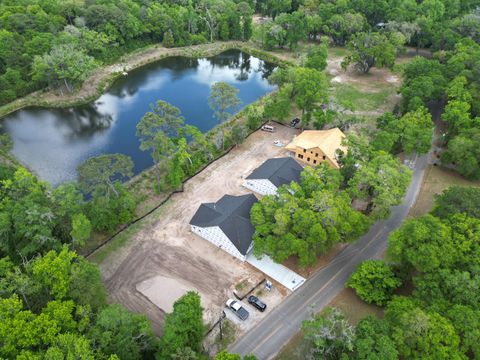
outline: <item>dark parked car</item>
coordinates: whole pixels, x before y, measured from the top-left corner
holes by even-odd
[[[241,320],[245,320],[249,317],[249,313],[248,312],[241,304],[241,303],[233,299],[228,299],[226,303],[226,306],[232,310]]]
[[[300,122],[300,119],[298,118],[293,118],[295,119],[291,120],[290,126],[292,127],[296,127]]]
[[[252,295],[248,297],[248,301],[249,303],[260,311],[262,312],[266,310],[267,306],[267,305],[260,300],[255,296]]]

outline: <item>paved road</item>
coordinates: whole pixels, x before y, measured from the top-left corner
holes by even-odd
[[[253,353],[260,360],[272,359],[280,350],[298,331],[303,321],[311,317],[312,313],[318,312],[324,307],[344,288],[344,284],[359,263],[366,259],[379,258],[387,246],[387,239],[390,232],[399,226],[408,214],[410,207],[414,204],[420,189],[428,160],[428,155],[414,159],[414,172],[412,180],[402,205],[393,208],[389,219],[376,223],[367,234],[362,237],[355,243],[348,246],[342,251],[326,266],[318,271],[301,287],[288,297],[265,318],[251,330],[230,347],[230,352],[244,355]]]

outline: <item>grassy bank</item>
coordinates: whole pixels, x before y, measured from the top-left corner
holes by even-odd
[[[56,95],[51,91],[43,90],[32,93],[25,97],[16,100],[0,107],[0,118],[2,118],[13,112],[29,107],[39,107],[62,108],[83,105],[92,102],[102,95],[105,91],[109,89],[116,79],[121,76],[121,72],[116,72],[110,74],[99,81],[94,92],[90,91],[87,93],[81,93],[81,90],[71,95],[62,96]],[[57,97],[52,100],[52,96]]]
[[[0,118],[20,109],[33,106],[60,108],[76,106],[86,104],[95,100],[108,90],[117,78],[122,76],[123,68],[127,68],[129,71],[168,57],[177,56],[181,56],[194,58],[203,57],[210,57],[231,49],[237,49],[248,53],[261,59],[275,64],[281,66],[286,66],[293,65],[292,62],[282,59],[275,55],[271,52],[267,52],[258,48],[252,43],[247,43],[233,41],[229,42],[218,42],[179,48],[166,48],[159,45],[149,46],[135,51],[121,58],[119,62],[115,64],[99,68],[83,83],[82,87],[73,93],[61,95],[52,90],[41,90],[7,104],[0,107]]]

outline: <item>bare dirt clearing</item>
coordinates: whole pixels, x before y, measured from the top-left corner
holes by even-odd
[[[157,299],[177,281],[180,294],[188,290],[198,291],[204,298],[204,304],[208,304],[205,313],[205,320],[209,322],[217,319],[224,307],[225,300],[231,296],[234,285],[243,279],[258,277],[258,272],[248,265],[242,263],[207,241],[191,233],[189,222],[200,204],[204,202],[214,202],[226,193],[234,195],[249,193],[249,191],[241,186],[244,177],[268,158],[285,156],[284,148],[274,146],[273,141],[278,139],[283,143],[289,142],[298,131],[278,125],[276,133],[258,131],[250,136],[243,144],[212,164],[185,184],[184,192],[174,195],[170,201],[144,220],[138,230],[123,248],[109,255],[100,266],[111,300],[122,303],[132,311],[145,313],[150,319],[156,332],[160,332],[165,310],[161,310],[154,302],[170,309],[171,297],[162,302]],[[168,285],[156,286],[159,275],[168,278]],[[270,303],[279,302],[272,299]],[[143,292],[137,291],[138,286]],[[277,292],[279,298],[283,295]]]
[[[332,93],[332,97],[339,108],[345,115],[350,115],[368,117],[377,117],[388,111],[392,111],[400,99],[397,92],[401,83],[401,79],[398,75],[387,69],[372,68],[368,74],[364,74],[358,73],[351,65],[345,72],[342,68],[341,63],[345,57],[336,49],[337,53],[331,53],[327,61],[327,66],[326,71],[331,77]]]
[[[393,74],[390,70],[386,69],[372,68],[368,74],[360,74],[351,66],[345,71],[342,69],[341,64],[343,60],[343,57],[333,57],[328,59],[326,72],[332,76],[333,76],[332,82],[341,84],[346,83],[353,84],[359,86],[362,90],[372,92],[378,92],[378,84],[389,85],[399,85],[401,81],[399,76]]]

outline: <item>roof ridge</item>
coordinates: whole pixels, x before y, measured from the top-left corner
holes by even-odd
[[[321,145],[326,145],[325,142],[332,137],[335,133],[340,132],[341,137],[342,136],[344,135],[338,127],[333,128],[328,130],[329,131],[325,139],[325,140]],[[323,148],[323,146],[321,147],[319,146],[320,149],[325,152]]]
[[[229,197],[234,198],[236,201],[238,198],[238,206],[233,207],[227,210],[230,210],[228,211],[222,212],[222,214],[229,216],[231,215],[243,205],[246,201],[248,199],[252,196],[255,196],[252,194],[235,195],[225,194],[224,196],[217,201],[217,203],[223,199],[223,198],[228,196]],[[236,213],[235,216],[238,216]]]
[[[279,160],[283,160],[280,166],[274,171],[270,177],[276,175],[279,171],[283,169],[283,166],[290,160],[294,160],[290,158],[292,157],[284,157],[280,158],[273,158],[268,160],[274,160],[278,159]]]

